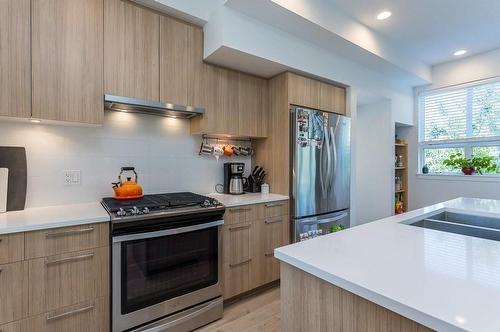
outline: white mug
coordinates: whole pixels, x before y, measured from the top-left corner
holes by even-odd
[[[265,183],[264,182],[261,186],[261,193],[264,194],[269,194],[270,192],[270,188],[269,184]]]

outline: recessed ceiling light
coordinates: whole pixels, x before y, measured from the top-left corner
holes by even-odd
[[[389,11],[383,11],[379,13],[376,18],[378,19],[376,20],[384,20],[390,17],[393,14]]]
[[[453,53],[456,57],[457,56],[463,55],[467,53],[467,50],[463,49],[459,50],[458,50]]]
[[[30,119],[30,122],[35,123],[39,123],[42,121],[38,119]]]

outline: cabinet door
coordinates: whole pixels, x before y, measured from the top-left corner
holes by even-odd
[[[0,264],[4,264],[12,262],[19,261],[24,259],[24,250],[25,246],[24,239],[24,233],[16,233],[12,234],[6,234],[0,235]]]
[[[159,100],[159,91],[160,87],[159,78],[159,38],[160,16],[154,12],[135,5],[127,1],[119,0],[104,0],[104,85],[106,94],[132,97],[149,100]]]
[[[346,92],[345,88],[337,87],[320,81],[320,92],[319,109],[327,111],[334,112],[338,114],[346,114]]]
[[[10,264],[0,265],[0,324],[6,323],[26,317],[28,313],[28,266],[27,262],[19,262]]]
[[[265,113],[267,110],[267,81],[263,79],[241,73],[240,72],[238,79],[238,99],[239,119],[238,136],[257,137],[265,137],[267,134],[267,121],[265,121]]]
[[[228,299],[251,289],[250,279],[250,275],[252,260],[251,239],[252,227],[252,223],[242,223],[223,227],[223,293],[224,299]]]
[[[196,104],[205,108],[205,113],[202,117],[198,117],[191,120],[191,132],[197,134],[202,133],[215,134],[238,135],[239,122],[238,99],[238,73],[234,71],[206,64],[203,64],[201,70],[200,79],[195,84],[194,99]]]
[[[103,0],[70,1],[66,0],[31,0],[32,30],[32,117],[53,120],[97,124],[101,124],[104,112],[103,93]]]
[[[288,244],[289,223],[288,216],[280,216],[257,221],[255,227],[254,237],[252,238],[253,250],[253,256],[254,260],[252,266],[252,288],[258,287],[265,284],[272,282],[280,278],[280,268],[279,261],[274,256],[274,249],[282,246]]]
[[[1,0],[0,3],[0,106],[0,116],[21,117],[31,117],[31,78],[30,37],[30,0]]]
[[[43,258],[34,259],[29,261],[29,278],[30,282],[29,293],[29,311],[30,315],[34,315],[56,309],[72,305],[99,297],[104,296],[108,294],[109,264],[109,247],[102,247],[95,249],[65,254]]]
[[[202,61],[203,34],[201,28],[190,25],[167,16],[162,16],[160,20],[160,98],[163,102],[183,105],[196,106],[205,106],[194,103],[194,89],[195,71],[200,70],[200,66]]]
[[[319,108],[320,92],[320,82],[312,79],[297,75],[292,73],[288,73],[288,84],[289,100],[290,104],[307,107],[315,108]]]

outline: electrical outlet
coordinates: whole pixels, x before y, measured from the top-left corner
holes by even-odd
[[[67,185],[80,185],[81,183],[81,171],[79,170],[66,170],[64,171],[63,172],[64,180],[64,184]]]

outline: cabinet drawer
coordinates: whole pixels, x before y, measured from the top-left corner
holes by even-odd
[[[109,240],[108,236],[109,232],[108,227],[108,223],[83,225],[30,232],[25,232],[26,242],[26,259],[49,256],[69,252],[94,248],[108,245]]]
[[[283,201],[269,202],[260,205],[261,212],[259,217],[262,219],[265,218],[270,218],[288,215],[289,211],[288,210],[288,202],[289,201],[285,200]]]
[[[109,302],[105,296],[94,300],[84,302],[71,306],[48,312],[25,320],[20,323],[20,329],[13,331],[30,332],[34,331],[41,332],[106,332],[110,330],[109,321]]]
[[[102,296],[108,294],[109,267],[109,247],[103,247],[94,249],[35,259],[29,261],[29,278],[30,282],[29,293],[29,315],[35,315],[44,312],[68,306]]]
[[[16,233],[10,234],[0,235],[0,264],[4,264],[24,260],[24,233]]]
[[[28,266],[27,262],[18,262],[10,264],[0,265],[0,324],[11,322],[26,317],[28,312]]]
[[[227,208],[224,217],[225,224],[229,225],[238,223],[247,222],[257,219],[259,214],[259,205],[243,205],[245,206],[240,206]]]

